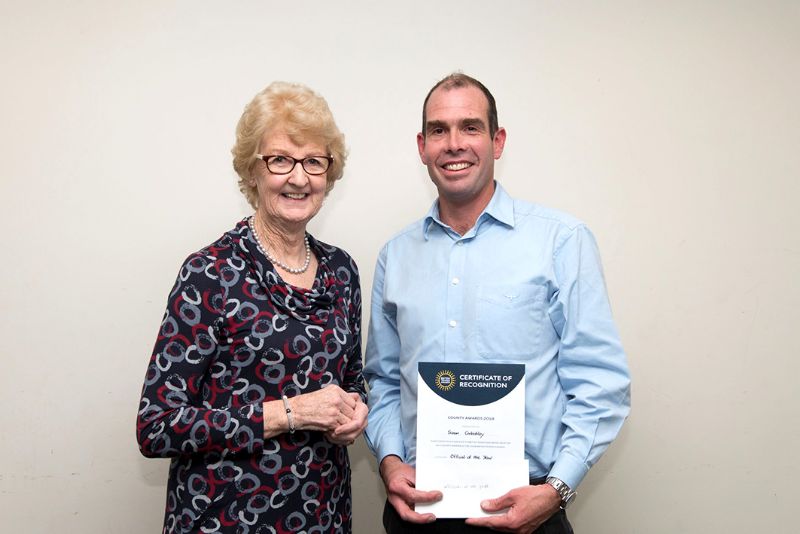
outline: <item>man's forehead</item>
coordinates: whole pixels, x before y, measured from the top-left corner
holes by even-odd
[[[435,115],[442,114],[459,114],[466,117],[486,118],[488,114],[488,102],[481,90],[473,86],[446,88],[448,87],[439,87],[432,93],[428,102],[426,112],[427,120],[431,120],[435,119]]]

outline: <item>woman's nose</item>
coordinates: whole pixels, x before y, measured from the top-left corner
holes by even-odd
[[[296,186],[304,186],[309,182],[309,178],[302,165],[301,162],[298,162],[289,174],[288,182]]]

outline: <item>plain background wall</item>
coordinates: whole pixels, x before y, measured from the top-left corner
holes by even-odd
[[[509,138],[496,175],[512,195],[568,211],[587,221],[600,242],[609,291],[634,378],[633,413],[618,439],[583,483],[571,516],[578,533],[796,532],[798,461],[800,251],[798,201],[800,197],[800,4],[794,1],[405,1],[401,2],[1,1],[0,6],[0,189],[2,234],[0,352],[0,520],[3,532],[136,533],[160,531],[168,461],[143,459],[136,450],[134,424],[141,384],[167,295],[183,257],[219,236],[250,211],[237,189],[228,153],[241,109],[256,92],[275,79],[304,82],[327,98],[352,151],[344,175],[311,225],[312,233],[351,252],[361,267],[364,290],[368,296],[376,256],[385,239],[425,212],[436,195],[414,147],[423,96],[440,77],[458,68],[479,78],[494,92]],[[361,439],[353,448],[356,534],[379,533],[383,499],[374,461]]]

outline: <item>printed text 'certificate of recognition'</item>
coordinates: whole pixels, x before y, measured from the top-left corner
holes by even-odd
[[[528,463],[524,456],[525,366],[521,364],[420,363],[418,369],[416,488],[424,491],[439,490],[444,494],[442,500],[432,504],[417,504],[415,508],[419,513],[433,513],[438,518],[457,518],[487,516],[480,507],[481,500],[499,497],[511,489],[529,484]]]

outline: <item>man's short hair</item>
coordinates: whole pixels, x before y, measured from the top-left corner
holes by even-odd
[[[424,101],[422,119],[422,133],[425,137],[427,113],[426,112],[427,104],[433,92],[440,87],[446,90],[471,86],[478,88],[483,93],[487,100],[488,104],[488,124],[490,136],[493,138],[499,127],[498,122],[496,103],[494,98],[490,91],[478,80],[461,72],[454,72],[436,83],[429,91]]]

